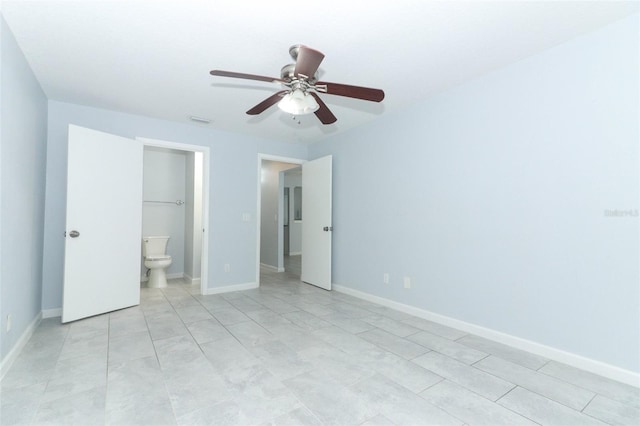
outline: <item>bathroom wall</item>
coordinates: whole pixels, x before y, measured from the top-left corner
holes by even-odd
[[[143,236],[152,236],[167,235],[171,237],[168,244],[167,253],[172,256],[172,263],[167,270],[168,277],[182,277],[185,269],[184,263],[185,243],[185,204],[179,206],[175,204],[161,203],[155,203],[149,201],[164,201],[173,202],[177,200],[186,201],[186,175],[187,153],[183,151],[178,151],[155,147],[145,147],[144,152],[143,214],[142,229]],[[141,277],[145,275],[146,270],[141,259]]]

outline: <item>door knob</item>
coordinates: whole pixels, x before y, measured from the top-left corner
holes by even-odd
[[[323,231],[327,232],[332,231],[332,227],[329,226],[325,226],[323,229]]]
[[[78,231],[74,230],[71,230],[69,234],[71,238],[76,238],[80,236],[80,233]]]

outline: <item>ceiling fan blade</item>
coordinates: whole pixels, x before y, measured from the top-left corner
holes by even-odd
[[[283,93],[284,95],[288,91],[279,91],[258,104],[246,112],[246,114],[251,115],[257,115],[261,113],[273,105],[279,102],[282,98]]]
[[[310,78],[313,78],[317,70],[325,55],[318,51],[308,47],[300,45],[298,50],[294,73],[295,76],[303,75]]]
[[[250,74],[219,70],[213,70],[209,73],[215,76],[219,76],[237,78],[262,81],[269,82],[283,82],[283,80],[279,78],[262,76]]]
[[[327,106],[315,92],[309,92],[316,100],[320,108],[314,112],[314,113],[323,124],[331,124],[337,121],[337,119]]]
[[[316,82],[315,86],[326,86],[326,93],[328,94],[341,96],[376,102],[380,102],[384,99],[385,95],[383,90],[349,85],[325,82]]]

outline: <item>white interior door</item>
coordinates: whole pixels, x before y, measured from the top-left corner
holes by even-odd
[[[301,280],[331,291],[332,224],[332,156],[327,156],[302,164],[302,261]]]
[[[62,322],[67,322],[139,304],[140,298],[139,266],[141,251],[143,148],[141,142],[76,126],[70,124],[68,144],[67,204]]]

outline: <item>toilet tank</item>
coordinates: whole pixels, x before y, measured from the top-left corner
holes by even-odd
[[[169,236],[143,236],[142,252],[144,257],[150,256],[165,255],[168,242],[170,238]]]

